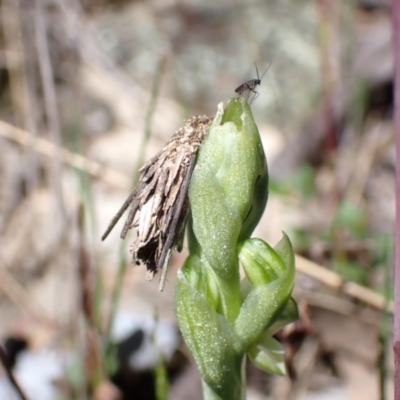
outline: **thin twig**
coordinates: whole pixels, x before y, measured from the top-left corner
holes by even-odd
[[[101,351],[99,346],[98,333],[96,326],[96,322],[94,306],[93,283],[90,261],[84,237],[84,210],[82,204],[79,208],[78,227],[79,234],[78,241],[79,254],[78,259],[78,277],[81,300],[81,310],[86,322],[84,326],[85,338],[85,352],[84,363],[86,370],[86,376],[89,377],[91,385],[91,392],[93,392],[98,380],[103,381],[105,377],[104,367],[102,361]]]
[[[28,400],[27,396],[25,395],[17,381],[13,373],[6,353],[2,345],[0,343],[0,360],[9,379],[11,383],[19,395],[21,399],[22,400]]]
[[[303,257],[296,255],[296,270],[314,278],[319,281],[334,289],[350,296],[380,310],[387,310],[393,314],[394,306],[391,301],[388,305],[385,298],[368,288],[352,282],[348,282],[339,275]]]
[[[340,315],[354,319],[378,329],[381,324],[377,313],[384,314],[384,312],[356,304],[352,298],[345,298],[339,294],[330,294],[323,291],[317,291],[313,289],[308,290],[295,287],[292,295],[297,299],[304,299],[308,305],[327,310]]]
[[[27,128],[25,122],[25,118],[27,111],[27,105],[25,100],[26,80],[24,64],[24,54],[21,42],[21,33],[19,21],[18,2],[6,0],[1,3],[1,12],[5,51],[4,53],[9,80],[10,92],[13,108],[14,117],[17,125]]]
[[[131,181],[129,177],[103,165],[97,162],[91,160],[79,154],[70,151],[64,148],[58,146],[44,139],[35,136],[4,121],[0,120],[0,135],[24,146],[30,147],[37,152],[50,157],[59,157],[60,161],[85,172],[94,177],[101,179],[110,184],[125,189],[129,189]]]
[[[49,48],[46,29],[47,24],[44,15],[44,0],[36,0],[35,19],[35,32],[36,46],[38,53],[38,59],[41,76],[45,104],[45,108],[48,124],[49,131],[52,142],[60,148],[62,142],[61,137],[61,132],[57,107],[57,102],[56,91],[54,85],[54,76],[50,58]],[[62,217],[66,221],[66,214],[60,176],[61,170],[61,166],[58,155],[52,159],[51,170],[51,183],[55,191]]]
[[[6,0],[2,2],[2,15],[5,45],[6,49],[4,53],[10,82],[10,91],[12,99],[16,124],[35,135],[37,134],[37,128],[35,118],[35,105],[32,96],[31,83],[29,79],[29,61],[30,54],[28,46],[24,46],[24,36],[21,22],[20,7],[20,2],[11,0]],[[37,165],[36,154],[28,147],[25,162],[27,167],[26,172],[28,192],[33,190],[36,185],[37,177]]]
[[[77,265],[78,273],[78,279],[81,298],[81,312],[90,327],[95,328],[95,318],[93,304],[93,283],[89,255],[85,244],[84,229],[84,208],[82,204],[79,206],[78,227],[78,267]]]
[[[395,310],[394,318],[393,335],[394,351],[395,369],[394,373],[395,399],[400,399],[400,0],[392,0],[392,11],[391,9],[393,28],[393,43],[394,65],[394,90],[395,112],[396,160],[396,227],[395,250],[394,292]]]
[[[388,355],[388,351],[391,341],[391,323],[392,317],[389,312],[382,312],[381,319],[379,336],[380,350],[377,362],[377,368],[379,372],[379,384],[380,400],[388,400],[387,391],[387,384],[389,371]],[[392,297],[391,268],[393,257],[392,253],[393,243],[386,239],[384,247],[384,253],[385,257],[384,262],[384,294],[386,299],[388,305]]]

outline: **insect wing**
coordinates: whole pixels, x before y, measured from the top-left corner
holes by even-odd
[[[244,83],[240,85],[235,89],[236,90],[234,91],[240,95],[246,90],[246,83]]]

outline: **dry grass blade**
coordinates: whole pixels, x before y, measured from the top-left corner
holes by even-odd
[[[53,70],[50,58],[50,54],[46,28],[48,22],[44,17],[44,0],[36,0],[35,17],[35,30],[36,46],[38,54],[39,67],[42,81],[46,115],[48,122],[48,126],[52,142],[57,145],[56,150],[58,153],[62,142],[61,137],[61,131],[58,113],[56,91],[54,85],[54,77]],[[51,183],[56,195],[59,204],[60,212],[66,221],[66,213],[61,183],[59,178],[61,169],[60,157],[58,155],[52,159],[50,167],[51,177]]]
[[[106,167],[99,163],[91,160],[79,154],[70,151],[64,148],[61,148],[45,139],[39,138],[0,119],[0,135],[17,143],[26,147],[30,147],[39,153],[51,157],[55,157],[59,156],[61,161],[73,167],[86,172],[93,177],[99,178],[108,183],[125,189],[130,186],[130,179],[125,175]]]
[[[36,105],[33,99],[33,85],[29,67],[31,55],[33,51],[27,51],[27,43],[23,33],[25,26],[21,19],[24,15],[21,3],[11,0],[2,1],[1,8],[1,13],[4,36],[4,49],[5,64],[8,73],[13,110],[12,114],[16,124],[28,131],[36,135],[37,131],[37,127],[35,115],[36,111]],[[37,165],[36,154],[30,149],[28,149],[25,161],[27,166],[26,175],[29,191],[35,187],[37,179]]]
[[[84,357],[85,374],[89,379],[91,385],[89,386],[90,394],[94,393],[99,380],[104,381],[106,375],[103,360],[101,347],[98,332],[96,328],[96,322],[94,302],[92,271],[89,255],[84,236],[84,208],[80,205],[78,218],[79,224],[78,235],[79,251],[77,270],[79,283],[81,312],[86,322],[84,326],[84,346],[85,350]]]
[[[93,305],[93,286],[91,274],[90,262],[84,236],[84,214],[83,207],[82,204],[79,208],[79,229],[78,231],[79,235],[78,239],[79,247],[78,277],[80,286],[81,302],[81,311],[90,327],[95,329],[95,319]]]

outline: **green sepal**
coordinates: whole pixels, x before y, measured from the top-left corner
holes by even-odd
[[[283,262],[286,266],[293,266],[294,269],[295,267],[295,253],[294,253],[292,245],[289,238],[285,232],[282,232],[283,236],[283,237],[274,247],[274,249],[278,255],[279,255]]]
[[[284,350],[280,342],[273,338],[273,335],[279,331],[288,324],[298,319],[298,312],[297,305],[294,299],[291,297],[283,310],[273,324],[258,338],[256,342],[250,345],[247,354],[254,365],[266,372],[279,375],[283,375],[286,373],[284,359]]]
[[[249,239],[241,246],[241,251],[248,251],[245,258],[241,258],[244,269],[248,271],[255,267],[259,268],[259,259],[260,255],[265,261],[265,269],[274,271],[280,277],[260,286],[256,285],[252,291],[246,297],[241,307],[239,315],[236,320],[234,326],[235,331],[242,341],[243,346],[246,348],[257,340],[260,335],[279,318],[280,313],[284,310],[293,289],[295,274],[294,256],[289,255],[293,250],[291,244],[285,233],[277,247],[280,253],[288,263],[285,265],[283,260],[275,250],[266,243],[259,239]],[[254,276],[250,276],[253,280]]]
[[[228,321],[210,306],[202,294],[194,289],[181,269],[177,274],[176,297],[176,314],[183,337],[195,360],[204,381],[211,389],[223,399],[235,399],[241,391],[241,366],[243,358],[243,353],[239,351],[239,341]]]
[[[284,233],[283,239],[277,244],[275,249],[261,239],[253,238],[238,245],[238,253],[239,259],[242,265],[247,278],[254,287],[262,286],[278,279],[286,269],[286,266],[294,265],[294,253],[287,235]]]
[[[241,243],[238,247],[238,254],[239,260],[242,266],[247,279],[253,287],[263,286],[279,278],[279,273],[284,266],[279,256],[273,257],[276,253],[271,251],[273,248],[260,239],[254,238]],[[265,249],[265,245],[268,246],[268,255]],[[277,268],[276,264],[281,264],[278,269]]]
[[[280,342],[270,336],[266,335],[256,344],[250,346],[247,353],[252,363],[259,368],[265,372],[283,376],[286,372],[284,357],[284,351],[283,347]]]
[[[187,279],[193,287],[198,291],[202,291],[201,288],[204,281],[204,275],[200,258],[196,255],[189,255],[186,259],[182,267],[182,271]]]
[[[283,310],[279,316],[274,322],[267,330],[268,335],[272,336],[284,328],[288,324],[298,320],[299,318],[297,304],[293,297],[290,297]]]

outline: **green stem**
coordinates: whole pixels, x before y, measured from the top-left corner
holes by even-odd
[[[144,164],[145,151],[148,143],[151,136],[151,125],[155,110],[160,86],[161,79],[166,63],[166,59],[164,56],[160,61],[157,70],[154,82],[153,84],[150,102],[145,119],[145,125],[144,134],[140,148],[139,155],[136,166],[135,170],[134,181],[134,185],[136,185],[138,181],[139,176],[139,172],[140,167]]]
[[[230,395],[229,400],[244,400],[246,397],[246,357],[244,357],[240,367],[237,372],[238,381],[241,382],[241,390],[237,390],[237,391]],[[204,380],[202,380],[203,400],[227,400],[221,397],[212,390],[207,384]],[[227,389],[226,392],[230,392]]]
[[[221,313],[233,324],[237,317],[239,313],[241,305],[239,273],[237,275],[237,279],[228,281],[218,278],[217,277],[221,296]]]
[[[119,259],[118,268],[117,272],[116,279],[111,297],[111,305],[110,310],[105,337],[106,349],[106,353],[110,350],[111,346],[111,332],[116,313],[118,306],[120,295],[122,290],[123,280],[125,274],[127,263],[125,252],[125,242],[121,242],[119,253]]]
[[[137,184],[139,177],[139,170],[143,163],[144,163],[145,151],[151,136],[151,124],[153,117],[159,92],[159,90],[161,79],[166,63],[166,59],[165,57],[160,60],[157,70],[152,89],[151,98],[145,120],[145,129],[143,139],[140,147],[138,160],[134,170],[133,181],[133,187]],[[109,318],[105,336],[106,348],[109,352],[111,341],[111,331],[116,312],[118,305],[123,283],[123,278],[125,273],[126,267],[125,242],[121,242],[119,257],[119,262],[116,280],[111,297],[111,306]]]

